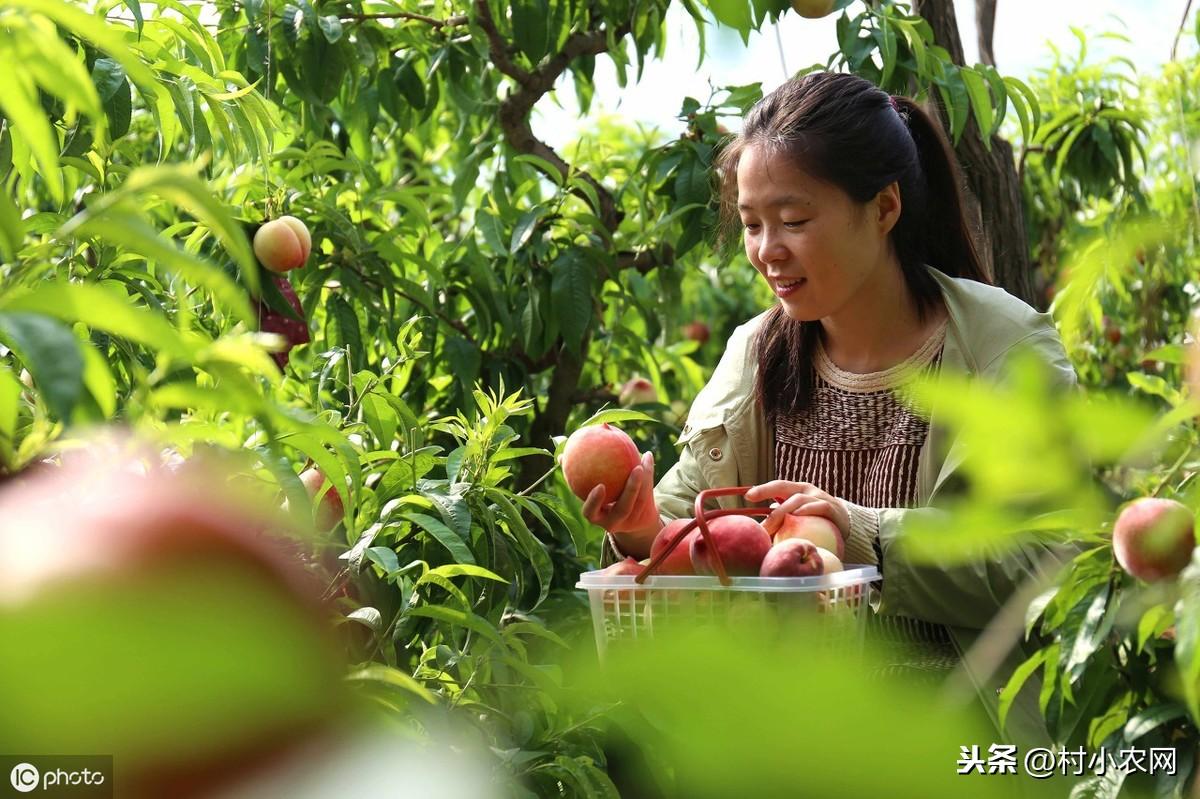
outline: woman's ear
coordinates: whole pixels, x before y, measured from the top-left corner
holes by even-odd
[[[898,182],[893,181],[879,191],[872,203],[872,220],[877,226],[882,236],[887,236],[892,230],[899,219],[902,208],[902,204]]]

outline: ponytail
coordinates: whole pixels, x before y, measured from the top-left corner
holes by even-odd
[[[897,96],[889,100],[906,125],[917,151],[919,166],[908,194],[902,180],[901,193],[904,209],[892,233],[901,263],[924,263],[934,266],[947,275],[966,278],[989,284],[993,282],[984,265],[967,221],[962,188],[963,179],[956,157],[940,123],[910,98]],[[908,212],[915,199],[917,207]]]

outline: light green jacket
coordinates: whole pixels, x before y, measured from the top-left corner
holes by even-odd
[[[946,625],[961,655],[968,650],[1013,592],[1031,576],[1047,554],[1057,566],[1068,554],[1034,542],[995,560],[943,567],[908,562],[895,546],[904,536],[905,520],[915,513],[927,513],[953,491],[953,477],[965,454],[951,432],[938,424],[937,408],[932,409],[928,434],[918,460],[917,508],[879,509],[879,532],[882,555],[883,590],[878,612],[912,617]],[[654,497],[665,518],[691,517],[698,491],[709,487],[752,486],[774,479],[773,435],[753,394],[757,366],[752,350],[754,336],[766,313],[736,328],[710,381],[696,397],[678,443],[682,448],[678,463],[658,482]],[[1012,354],[1026,346],[1050,366],[1064,389],[1076,386],[1076,377],[1050,315],[1040,313],[1003,290],[971,280],[953,278],[931,269],[941,288],[949,316],[941,364],[942,374],[953,372],[993,380],[1001,377]],[[1048,743],[1031,683],[1013,707],[1007,725],[1010,739],[1024,743]],[[995,722],[997,695],[1025,654],[1017,648],[990,679],[971,679]],[[738,507],[741,498],[724,497],[719,500],[723,507]]]

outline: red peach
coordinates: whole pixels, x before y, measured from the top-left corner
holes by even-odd
[[[618,401],[621,406],[626,407],[633,405],[658,402],[658,394],[652,382],[643,377],[637,377],[626,382],[621,389]]]
[[[328,531],[334,528],[344,517],[344,506],[341,496],[336,487],[331,486],[321,499],[316,510],[316,524],[319,530]],[[302,472],[299,477],[311,499],[315,500],[318,493],[328,482],[324,474],[320,469],[313,467]]]
[[[565,479],[573,493],[584,500],[597,485],[603,485],[605,489],[605,502],[613,502],[621,495],[632,470],[640,463],[640,455],[632,439],[621,430],[606,423],[579,428],[567,439],[562,456],[562,467]]]
[[[819,548],[804,538],[790,538],[772,546],[764,558],[760,567],[759,577],[799,577],[818,576],[824,573],[824,564]]]
[[[691,544],[700,535],[698,526],[693,528],[659,565],[656,570],[656,574],[671,575],[694,575],[695,571],[691,559]],[[651,547],[651,559],[655,557],[666,548],[676,534],[692,521],[691,517],[674,520],[663,527],[656,537]]]
[[[1195,544],[1193,511],[1175,500],[1155,498],[1140,498],[1127,505],[1119,514],[1113,527],[1113,549],[1117,561],[1128,574],[1146,581],[1157,581],[1175,576],[1190,562]]]
[[[758,574],[763,560],[772,545],[771,538],[759,523],[746,516],[731,515],[720,517],[708,522],[709,533],[729,576],[753,576]],[[710,543],[704,536],[700,535],[691,542],[691,560],[696,573],[710,575],[717,574],[711,560]]]
[[[693,321],[683,326],[682,331],[684,338],[698,342],[702,346],[707,342],[710,337],[710,328],[706,323],[698,321]]]
[[[269,270],[276,272],[283,272],[303,266],[307,258],[311,244],[308,232],[303,223],[293,217],[285,217],[264,223],[256,232],[253,239],[253,250],[260,263]]]
[[[788,514],[774,536],[774,543],[778,544],[793,538],[805,539],[836,554],[840,560],[844,555],[844,542],[840,530],[834,522],[822,516]]]

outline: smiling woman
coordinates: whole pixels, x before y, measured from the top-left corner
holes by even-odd
[[[939,125],[910,99],[889,96],[864,79],[848,74],[814,73],[787,82],[750,111],[741,132],[716,159],[727,234],[740,227],[747,258],[775,293],[779,303],[735,330],[712,377],[693,404],[681,438],[681,458],[654,489],[656,505],[664,520],[689,516],[698,491],[713,487],[750,486],[745,501],[779,503],[763,525],[774,531],[788,514],[823,517],[839,527],[848,564],[877,564],[882,576],[875,625],[894,653],[892,668],[925,681],[939,681],[1040,562],[1066,554],[1036,542],[1002,556],[964,564],[915,563],[904,553],[905,528],[915,514],[934,513],[955,489],[961,456],[946,456],[954,443],[937,424],[937,408],[918,411],[906,398],[913,380],[950,373],[1000,380],[1016,352],[1029,347],[1049,368],[1055,386],[1072,387],[1076,378],[1050,317],[990,284],[963,215],[959,169]],[[1023,742],[1046,741],[1035,707],[1011,713],[1008,732]],[[997,684],[977,687],[989,708],[1009,671],[1001,668]],[[1016,652],[1009,669],[1024,657]]]

